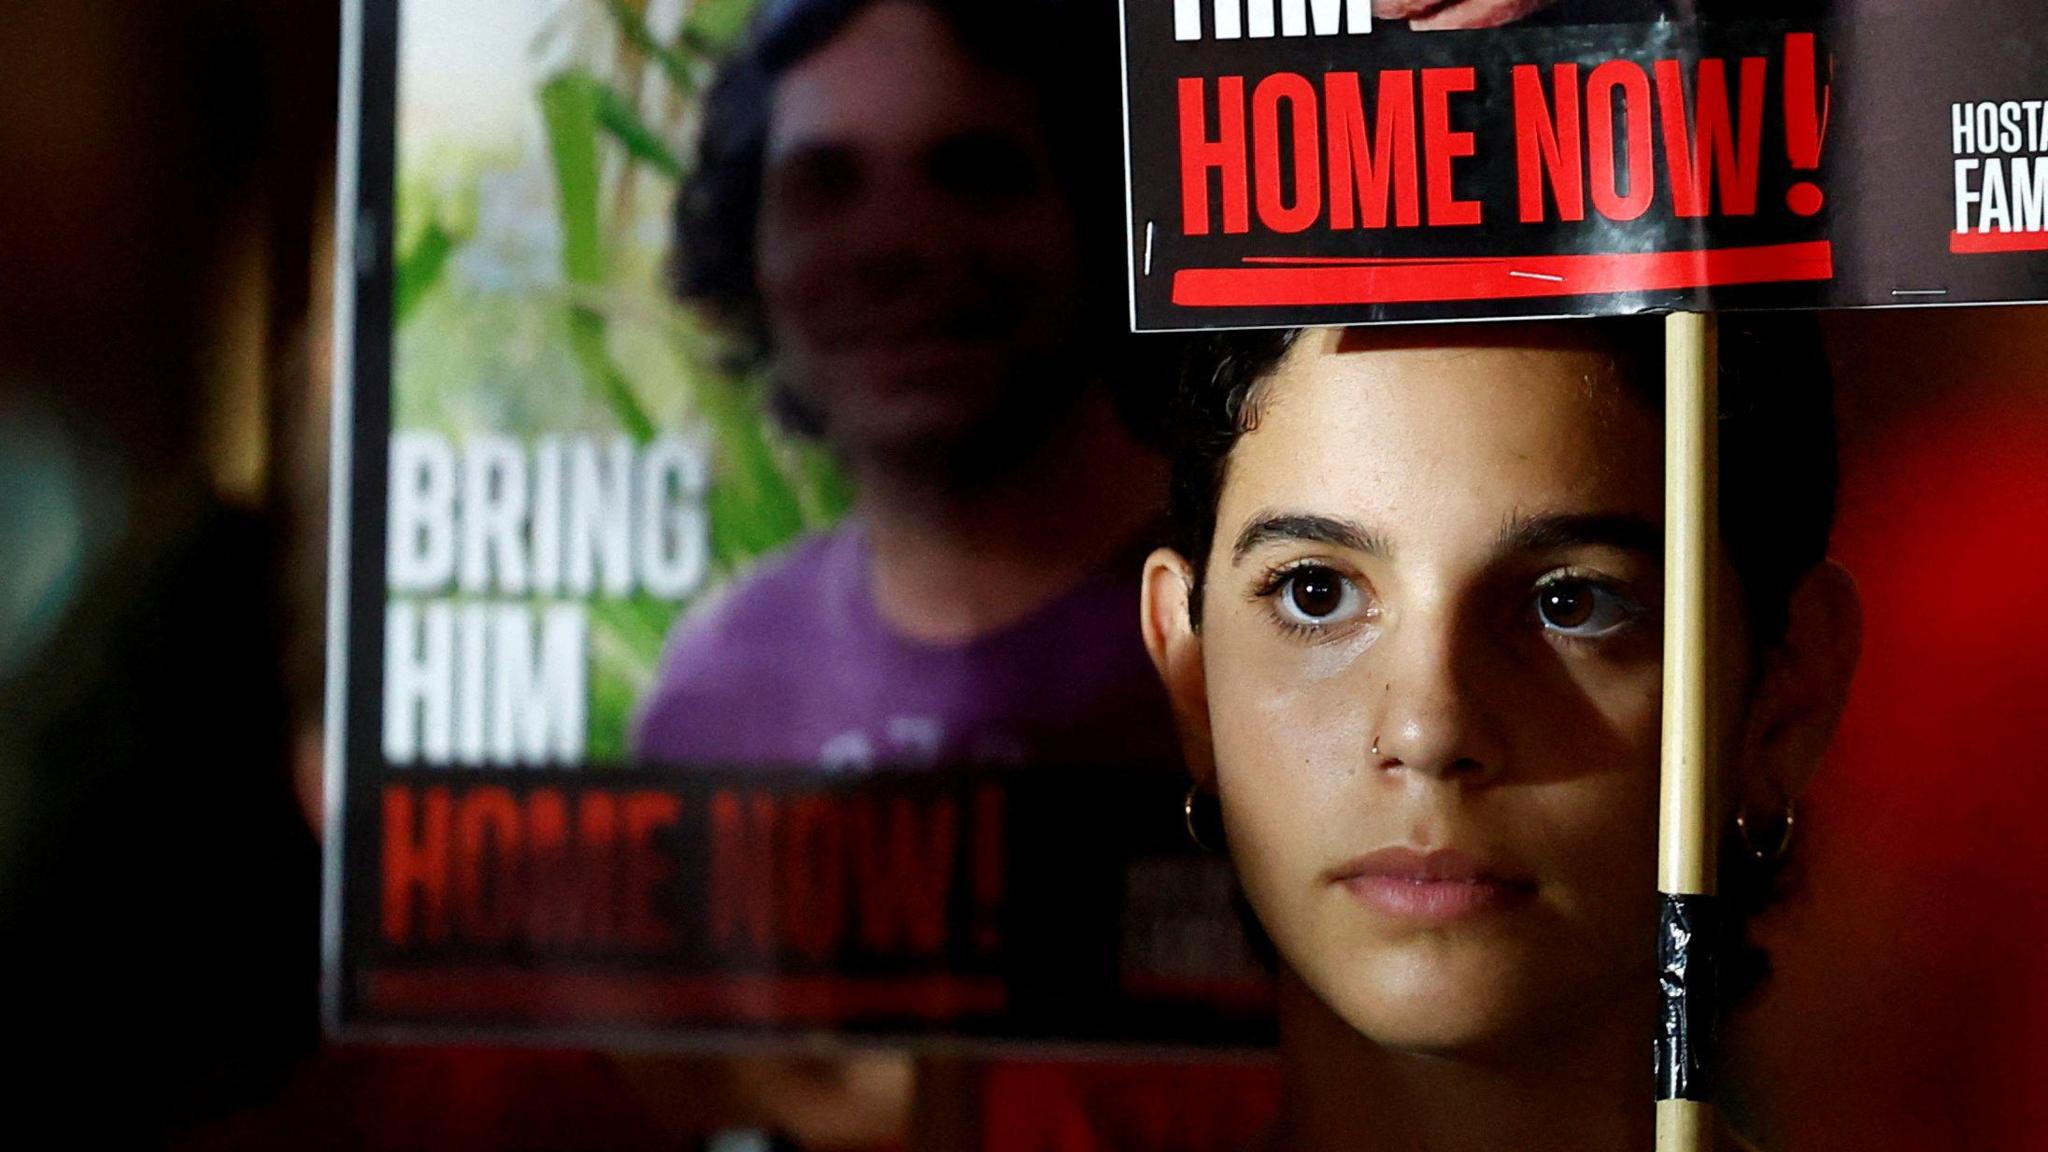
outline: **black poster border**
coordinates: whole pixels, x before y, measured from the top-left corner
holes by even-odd
[[[338,172],[336,353],[330,561],[328,727],[325,767],[322,999],[329,1032],[348,1035],[355,1005],[346,943],[351,926],[368,913],[361,888],[344,883],[361,837],[350,815],[354,785],[381,767],[379,734],[383,660],[382,603],[390,408],[399,0],[348,0],[344,12]]]

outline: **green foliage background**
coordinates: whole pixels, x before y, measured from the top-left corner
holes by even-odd
[[[843,477],[817,446],[781,435],[762,403],[763,381],[719,370],[714,339],[669,299],[662,286],[669,208],[686,168],[698,97],[718,58],[735,42],[757,0],[689,0],[675,34],[658,37],[647,20],[647,0],[559,0],[532,53],[557,60],[530,91],[542,155],[523,155],[503,142],[450,142],[399,157],[394,308],[393,428],[434,430],[458,443],[473,435],[626,434],[643,443],[659,435],[692,435],[711,447],[708,499],[713,571],[699,598],[801,532],[832,523],[851,500]],[[622,762],[632,709],[651,683],[663,640],[685,605],[641,596],[592,602],[589,760]],[[506,60],[507,69],[530,69],[529,60]]]

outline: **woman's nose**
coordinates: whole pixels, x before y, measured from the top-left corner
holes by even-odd
[[[1479,646],[1468,637],[1456,617],[1448,613],[1411,613],[1383,635],[1379,647],[1378,676],[1368,683],[1371,743],[1365,751],[1370,765],[1383,770],[1403,769],[1442,779],[1477,780],[1491,778],[1501,770],[1504,754],[1478,674]]]

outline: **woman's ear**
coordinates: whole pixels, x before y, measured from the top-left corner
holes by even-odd
[[[1765,655],[1765,670],[1751,704],[1745,737],[1750,769],[1742,804],[1745,812],[1762,813],[1781,808],[1804,792],[1818,768],[1844,709],[1861,650],[1862,616],[1860,597],[1853,576],[1831,559],[1814,568],[1797,587],[1790,602],[1785,638]]]
[[[1151,553],[1144,565],[1141,605],[1141,625],[1146,647],[1169,696],[1190,775],[1199,786],[1213,787],[1214,764],[1200,635],[1193,625],[1194,572],[1188,561],[1173,549],[1161,548]]]

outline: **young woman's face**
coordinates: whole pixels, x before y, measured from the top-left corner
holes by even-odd
[[[1347,1023],[1385,1045],[1444,1052],[1544,1038],[1652,988],[1660,706],[1662,473],[1660,418],[1630,394],[1607,353],[1567,335],[1469,331],[1452,347],[1413,347],[1367,330],[1307,332],[1264,388],[1257,423],[1231,452],[1201,593],[1200,660],[1216,776],[1229,841],[1247,896],[1289,968]]]

